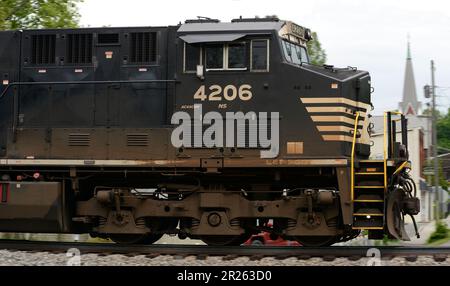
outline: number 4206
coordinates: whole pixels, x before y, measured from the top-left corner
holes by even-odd
[[[206,93],[206,89],[205,85],[200,86],[200,87],[194,95],[194,99],[204,101],[206,100],[211,101],[221,101],[224,99],[228,101],[232,101],[238,98],[243,101],[247,101],[251,100],[253,95],[251,89],[253,88],[248,84],[244,84],[239,87],[232,85],[228,85],[222,88],[220,85],[213,85],[209,87],[209,94]]]

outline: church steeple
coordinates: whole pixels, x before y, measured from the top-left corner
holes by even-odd
[[[411,54],[410,39],[410,35],[408,34],[407,50],[407,60],[412,60]]]
[[[418,101],[417,97],[415,81],[413,69],[411,52],[410,41],[409,35],[408,34],[407,51],[407,55],[405,73],[404,81],[403,94],[402,102],[399,103],[399,107],[402,112],[406,115],[418,115],[421,107],[421,102]]]

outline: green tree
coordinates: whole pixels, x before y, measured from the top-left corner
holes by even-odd
[[[323,49],[316,32],[312,32],[312,40],[308,42],[307,46],[308,48],[308,53],[310,58],[310,62],[315,65],[322,65],[326,63],[327,57],[326,51]]]
[[[45,28],[74,28],[78,26],[78,22],[80,17],[77,4],[84,0],[0,0],[0,30],[22,29]]]
[[[450,149],[450,108],[445,116],[439,116],[437,123],[437,128],[438,146],[443,148]]]
[[[448,192],[449,190],[449,183],[446,178],[444,174],[442,161],[440,160],[438,160],[438,168],[439,184],[442,188]],[[431,175],[427,176],[427,183],[430,185],[434,185],[434,175]],[[429,160],[426,164],[429,168],[433,168],[433,161]]]

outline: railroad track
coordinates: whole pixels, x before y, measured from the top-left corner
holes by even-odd
[[[209,256],[217,256],[221,257],[225,260],[231,260],[240,257],[250,257],[251,260],[257,260],[267,257],[274,257],[278,259],[284,259],[294,257],[300,259],[309,259],[315,257],[319,257],[327,261],[331,261],[337,258],[347,258],[351,260],[356,260],[374,255],[374,251],[379,253],[382,259],[391,259],[397,257],[403,257],[409,261],[414,261],[421,256],[429,256],[433,257],[435,261],[440,262],[446,261],[447,257],[450,257],[450,247],[396,246],[383,246],[379,247],[369,246],[341,246],[314,248],[306,247],[276,247],[258,246],[218,247],[190,245],[167,245],[163,244],[149,245],[121,245],[106,243],[79,243],[57,242],[2,240],[0,243],[0,249],[14,251],[64,253],[71,249],[75,248],[79,250],[81,254],[95,254],[104,255],[121,254],[129,256],[144,255],[152,258],[164,255],[169,255],[181,258],[189,256],[197,256],[197,259],[205,259]]]

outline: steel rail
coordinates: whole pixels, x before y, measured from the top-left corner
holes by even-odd
[[[286,258],[290,257],[307,258],[315,257],[336,258],[355,258],[372,257],[367,253],[374,248],[380,250],[381,258],[431,256],[442,261],[450,256],[450,247],[398,246],[343,246],[321,247],[292,247],[288,246],[284,247],[260,246],[232,246],[180,245],[167,245],[163,244],[145,245],[121,245],[109,243],[83,243],[28,241],[0,240],[0,249],[6,250],[23,251],[30,251],[55,252],[62,253],[74,248],[78,249],[82,254],[95,253],[138,255],[150,255],[157,256],[161,255],[184,256],[194,255],[209,256],[224,256],[277,257]]]

